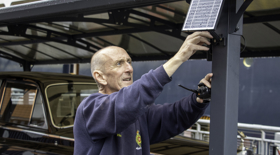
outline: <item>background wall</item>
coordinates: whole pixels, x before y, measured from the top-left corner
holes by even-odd
[[[240,73],[239,96],[239,108],[238,117],[239,122],[246,123],[280,126],[280,111],[280,102],[279,98],[280,90],[280,58],[259,58],[255,59],[246,59],[247,62],[244,66],[244,60],[240,58]],[[191,94],[192,93],[177,86],[181,84],[189,88],[196,89],[198,83],[206,74],[211,72],[212,63],[205,60],[190,60],[183,64],[173,76],[173,81],[166,85],[164,90],[157,100],[155,102],[156,104],[171,103],[183,97]],[[134,70],[134,80],[139,79],[142,75],[150,70],[156,68],[166,61],[146,61],[144,62],[134,62],[132,63]],[[5,59],[0,58],[0,71],[22,71],[23,69],[19,64]],[[63,65],[41,65],[33,67],[32,71],[56,72],[60,73],[63,72]],[[91,76],[90,69],[90,64],[80,64],[80,74]],[[205,114],[210,115],[210,107],[207,109]]]

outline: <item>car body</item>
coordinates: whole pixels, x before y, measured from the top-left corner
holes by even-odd
[[[76,109],[81,101],[87,96],[98,91],[96,83],[92,77],[76,75],[53,73],[29,72],[2,72],[0,75],[0,89],[1,99],[0,120],[0,150],[1,154],[69,154],[73,154],[74,139],[73,134],[73,126]]]

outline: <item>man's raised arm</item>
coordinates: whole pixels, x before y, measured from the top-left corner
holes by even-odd
[[[213,38],[211,34],[209,32],[205,31],[200,31],[202,32],[195,32],[187,37],[186,39],[177,53],[167,62],[163,65],[163,67],[170,78],[174,73],[178,68],[179,68],[181,64],[189,59],[196,51],[200,50],[204,51],[208,51],[210,49],[202,45],[205,44],[210,45],[210,43],[207,38],[211,39],[212,38]]]

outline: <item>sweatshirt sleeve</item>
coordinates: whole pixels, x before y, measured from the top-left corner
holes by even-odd
[[[150,142],[151,144],[156,143],[177,135],[192,126],[203,114],[206,108],[208,107],[209,103],[205,104],[198,103],[196,100],[196,96],[194,93],[188,97],[182,99],[172,104],[167,103],[163,105],[159,104],[150,106],[150,107],[147,113],[148,131],[149,129]]]
[[[89,134],[93,140],[103,138],[109,135],[119,133],[125,129],[130,125],[136,121],[138,117],[144,114],[147,108],[151,105],[161,92],[165,84],[171,81],[171,80],[167,75],[163,67],[161,66],[155,70],[152,70],[142,76],[139,80],[135,81],[132,85],[123,88],[119,91],[109,95],[99,94],[93,94],[84,100],[83,106],[78,108],[82,108],[83,116],[86,123],[86,127]]]

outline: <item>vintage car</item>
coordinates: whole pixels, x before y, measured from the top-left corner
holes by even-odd
[[[73,154],[74,139],[73,136],[73,125],[75,117],[75,112],[80,102],[89,95],[98,91],[97,86],[92,77],[66,74],[31,72],[2,72],[0,75],[1,110],[0,108],[0,150],[1,154],[69,154]]]
[[[0,75],[0,130],[0,153],[4,155],[8,154],[13,155],[21,154],[26,155],[49,154],[73,154],[74,143],[73,132],[73,125],[75,117],[75,113],[78,106],[83,99],[93,93],[98,91],[97,86],[92,77],[76,75],[53,73],[29,72],[2,72]],[[164,154],[186,154],[191,152],[195,152],[199,154],[208,154],[208,142],[203,142],[181,136],[177,136],[164,142],[152,145],[150,152]]]

